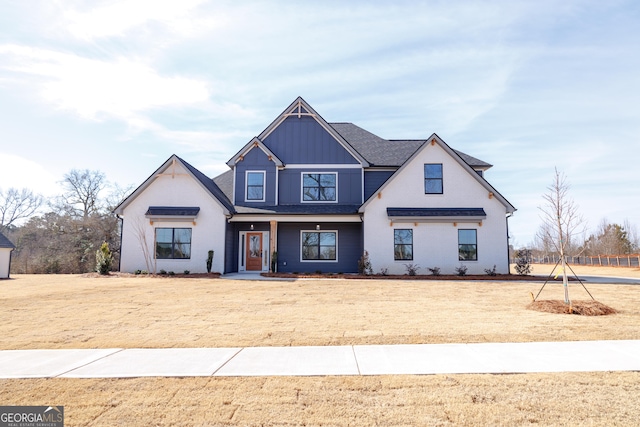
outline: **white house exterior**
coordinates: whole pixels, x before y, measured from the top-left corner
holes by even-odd
[[[206,262],[209,249],[214,251],[212,271],[224,272],[225,228],[228,211],[184,164],[177,156],[172,156],[141,186],[117,208],[116,213],[123,219],[122,234],[121,271],[133,272],[137,270],[146,270],[150,272],[169,271],[181,274],[187,270],[192,273],[206,273]],[[174,230],[177,229],[191,230],[191,240],[182,244],[189,246],[190,257],[177,259],[167,259],[158,257],[155,250],[157,230]],[[163,208],[175,208],[179,207],[199,207],[198,213],[179,211],[172,212]]]
[[[429,274],[428,268],[438,267],[442,274],[452,274],[460,267],[466,268],[468,274],[484,274],[487,269],[506,274],[509,270],[507,220],[516,210],[485,178],[485,172],[493,165],[453,149],[435,134],[426,139],[404,140],[386,140],[351,123],[328,123],[303,98],[297,98],[261,133],[247,142],[227,163],[231,170],[210,179],[180,157],[172,156],[114,211],[122,220],[121,271],[133,272],[137,270],[202,273],[206,271],[207,251],[214,250],[212,271],[224,273],[255,271],[356,273],[363,253],[368,252],[374,273],[405,274],[411,268],[418,268],[418,274]]]
[[[368,252],[373,268],[378,266],[388,269],[389,274],[406,274],[408,265],[418,266],[418,274],[429,274],[428,268],[440,267],[442,274],[455,274],[455,268],[467,266],[467,274],[485,274],[486,269],[492,270],[494,265],[498,274],[508,274],[509,270],[507,244],[507,217],[514,211],[509,203],[437,136],[433,135],[422,146],[360,209],[364,216],[364,247]],[[442,193],[426,194],[424,186],[424,164],[442,165]],[[412,240],[412,256],[408,259],[397,259],[393,244],[395,230],[408,230]],[[461,260],[459,256],[459,230],[468,230],[470,235],[476,234],[476,258],[471,260]],[[402,209],[397,216],[387,209],[401,208],[409,213],[404,215]],[[479,209],[485,212],[478,215]]]
[[[16,247],[0,232],[0,279],[8,279],[10,276],[11,253]]]

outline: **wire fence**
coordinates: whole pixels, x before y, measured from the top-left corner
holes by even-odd
[[[623,255],[606,255],[573,257],[569,256],[566,257],[566,262],[575,265],[602,266],[637,268],[640,268],[640,254],[625,254]],[[554,264],[558,263],[560,259],[560,255],[551,255],[549,256],[540,256],[542,257],[533,256],[529,259],[531,263],[546,264]]]

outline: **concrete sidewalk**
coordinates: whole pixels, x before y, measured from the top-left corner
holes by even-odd
[[[371,345],[308,347],[199,348],[137,349],[71,349],[49,350],[0,350],[0,378],[115,378],[156,376],[164,377],[217,376],[281,376],[437,374],[563,372],[592,371],[640,371],[640,339],[614,341],[447,344],[386,345]]]

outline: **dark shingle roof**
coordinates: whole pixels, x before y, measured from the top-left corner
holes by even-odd
[[[15,245],[5,236],[1,233],[0,234],[0,248],[11,248],[11,249],[15,248]]]
[[[229,170],[213,178],[213,180],[220,190],[224,193],[228,200],[233,200],[233,186],[234,170]]]
[[[197,169],[180,157],[176,156],[189,170],[205,187],[212,194],[232,213],[234,212],[234,208],[230,200],[222,190],[218,186],[213,179],[209,178]]]
[[[405,163],[411,156],[426,140],[386,140],[374,134],[351,123],[330,123],[330,125],[355,149],[373,166],[381,166],[398,167]],[[454,150],[466,163],[473,167],[480,168],[488,168],[492,166],[488,163],[456,150]]]
[[[255,207],[250,207],[236,206],[236,212],[240,214],[287,214],[310,215],[338,215],[357,214],[360,205],[319,204],[303,204],[301,205],[286,205]]]
[[[162,216],[197,216],[200,210],[200,207],[178,207],[156,206],[150,206],[145,214],[145,215]]]
[[[394,208],[387,208],[387,215],[390,217],[486,217],[486,214],[483,208]]]

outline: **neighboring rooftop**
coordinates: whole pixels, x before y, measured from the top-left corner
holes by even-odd
[[[9,248],[14,249],[15,247],[15,245],[5,236],[1,233],[0,234],[0,248]]]

